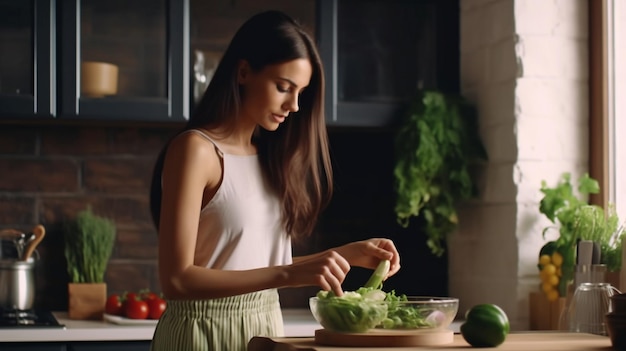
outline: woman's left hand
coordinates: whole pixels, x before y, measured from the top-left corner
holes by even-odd
[[[395,274],[400,268],[400,259],[399,254],[392,240],[383,238],[374,238],[350,243],[334,249],[348,261],[351,266],[357,266],[371,269],[375,269],[381,260],[390,260],[390,270],[388,275],[385,279]]]

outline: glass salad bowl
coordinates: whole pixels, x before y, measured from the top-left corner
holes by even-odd
[[[381,298],[365,298],[359,293],[346,291],[343,296],[339,297],[325,291],[321,291],[317,296],[309,298],[309,303],[310,309],[315,319],[319,323],[326,329],[338,332],[350,332],[357,333],[364,332],[377,326],[387,317],[388,304]]]
[[[459,302],[458,298],[444,297],[414,296],[396,296],[392,294],[392,299],[384,301],[387,303],[387,315],[385,319],[375,327],[377,328],[395,330],[420,329],[445,329],[449,327],[457,315]]]
[[[371,329],[398,330],[445,329],[450,325],[456,316],[459,302],[457,298],[444,297],[410,296],[401,295],[396,296],[394,292],[388,293],[378,290],[364,291],[360,289],[355,292],[344,292],[343,297],[336,297],[332,293],[322,292],[309,299],[309,305],[314,318],[326,329],[337,332],[363,333]]]

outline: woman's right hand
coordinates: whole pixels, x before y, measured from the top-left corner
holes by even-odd
[[[294,287],[299,286],[308,286],[315,285],[326,291],[332,291],[338,296],[343,296],[343,290],[341,286],[350,268],[350,265],[347,260],[334,250],[329,250],[319,254],[308,257],[295,260],[291,265],[286,266],[287,278],[290,286]]]

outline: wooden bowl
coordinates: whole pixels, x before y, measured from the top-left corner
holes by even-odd
[[[103,97],[109,95],[114,95],[117,93],[118,79],[118,66],[109,63],[89,61],[84,61],[81,65],[81,95],[89,97]]]

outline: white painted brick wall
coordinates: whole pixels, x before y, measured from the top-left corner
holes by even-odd
[[[536,264],[538,251],[545,241],[540,234],[549,223],[538,211],[541,181],[545,180],[552,186],[562,173],[568,171],[576,177],[588,168],[588,87],[587,0],[461,0],[461,82],[463,94],[477,105],[480,115],[481,134],[489,155],[489,161],[483,168],[478,180],[481,191],[480,199],[467,204],[461,209],[459,230],[453,234],[449,243],[450,263],[450,295],[460,297],[460,314],[475,304],[486,302],[499,304],[509,315],[514,330],[528,329],[528,292],[538,289],[539,279]],[[553,232],[548,234],[548,241],[557,234]]]

